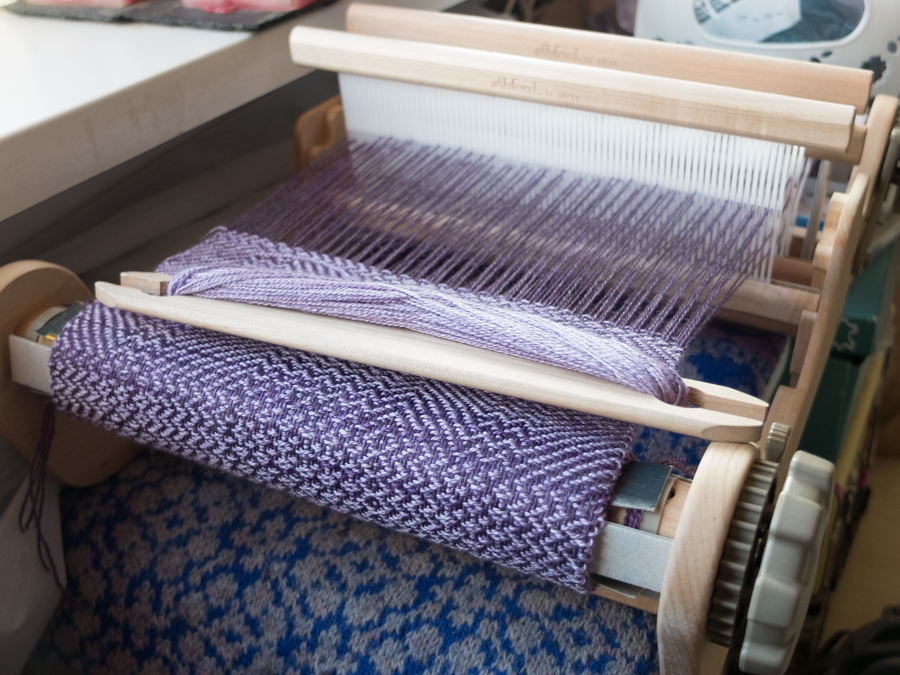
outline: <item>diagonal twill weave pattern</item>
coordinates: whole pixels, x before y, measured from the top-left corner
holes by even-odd
[[[311,311],[403,327],[597,375],[679,403],[687,391],[675,368],[688,341],[741,280],[766,262],[779,237],[783,209],[619,180],[507,164],[488,157],[388,140],[342,146],[286,184],[227,229],[215,230],[204,242],[164,262],[159,270],[176,274],[169,291]],[[75,417],[160,448],[381,525],[428,539],[583,592],[589,590],[588,562],[634,432],[632,425],[134,316],[93,305],[65,327],[51,354],[51,385],[57,407]],[[795,185],[782,177],[770,184],[777,206],[785,207]]]
[[[589,587],[587,565],[634,431],[634,425],[287,349],[119,311],[94,302],[64,327],[50,355],[51,382],[57,407],[72,416],[155,447],[395,530],[416,535],[583,592]]]
[[[654,616],[592,595],[585,595],[450,549],[390,531],[162,453],[144,453],[110,481],[87,490],[67,490],[62,497],[69,586],[35,659],[86,675],[255,673],[362,675],[578,674],[649,675],[658,672]]]

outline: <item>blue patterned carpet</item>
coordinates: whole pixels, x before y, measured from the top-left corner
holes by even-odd
[[[39,661],[84,673],[537,673],[581,673],[640,674],[657,672],[655,616],[592,596],[586,597],[457,552],[388,531],[160,453],[146,452],[111,480],[89,489],[67,489],[61,497],[69,588],[38,650]],[[711,327],[693,344],[683,375],[729,385],[756,395],[762,392],[786,343],[783,338],[744,329]],[[676,459],[695,465],[703,443],[656,431],[643,430],[634,449],[643,460]]]

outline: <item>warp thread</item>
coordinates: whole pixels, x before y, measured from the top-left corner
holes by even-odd
[[[566,367],[591,371],[677,403],[685,399],[684,385],[673,370],[690,338],[737,286],[774,249],[780,212],[623,181],[504,164],[475,155],[386,140],[340,146],[226,229],[157,268],[176,276],[171,291],[330,313],[407,327],[411,317],[427,332]],[[94,304],[68,323],[50,355],[51,383],[57,407],[76,418],[366,520],[443,544],[584,592],[589,586],[587,567],[635,430],[633,425],[132,315]]]
[[[688,391],[675,369],[691,336],[773,248],[779,233],[768,229],[781,218],[771,210],[618,180],[505,164],[488,157],[388,140],[340,145],[226,229],[215,229],[203,243],[164,262],[157,270],[175,275],[169,294],[187,294],[326,314],[409,329],[601,377],[682,406]]]
[[[274,243],[263,238],[218,228],[191,252],[196,256],[201,250],[210,263],[229,264],[223,250],[236,251],[257,263],[276,261],[279,267],[198,266],[177,273],[168,286],[168,295],[191,295],[289,309],[405,328],[494,351],[567,368],[622,384],[680,406],[687,400],[688,390],[675,368],[681,349],[652,334],[640,333],[553,308],[440,286],[427,281],[398,278],[388,272]]]
[[[26,494],[21,506],[19,516],[20,531],[25,534],[33,521],[36,525],[37,547],[39,559],[45,570],[52,572],[56,586],[63,593],[65,589],[61,582],[50,547],[42,531],[42,521],[45,498],[47,466],[55,429],[56,408],[52,400],[45,405],[42,423],[41,432],[35,454],[30,465]]]

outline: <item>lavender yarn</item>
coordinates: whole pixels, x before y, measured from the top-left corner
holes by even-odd
[[[387,272],[275,243],[263,238],[219,228],[184,256],[206,265],[190,267],[176,273],[168,288],[168,295],[189,295],[283,308],[405,328],[498,352],[559,366],[623,384],[666,401],[681,403],[687,399],[687,389],[675,370],[682,350],[653,334],[639,333],[585,317],[576,317],[564,311],[436,285],[428,281],[399,278]],[[185,258],[165,262],[161,270],[174,271]],[[236,266],[249,259],[257,266]]]
[[[773,218],[770,210],[611,179],[590,178],[557,171],[506,165],[486,157],[388,140],[342,146],[297,176],[227,229],[215,229],[203,243],[164,262],[157,270],[176,276],[168,288],[171,295],[186,294],[304,311],[405,328],[499,352],[594,375],[680,405],[687,401],[687,389],[675,369],[690,338],[769,251],[773,233],[761,235]]]
[[[116,310],[94,302],[71,321],[59,336],[49,358],[54,405],[69,415],[143,443],[381,525],[443,544],[583,592],[589,589],[587,565],[634,432],[633,425],[279,347]]]

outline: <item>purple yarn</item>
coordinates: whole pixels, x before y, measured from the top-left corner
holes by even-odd
[[[55,429],[56,410],[51,400],[45,405],[41,431],[35,454],[30,465],[27,491],[19,512],[19,524],[20,532],[25,533],[34,522],[36,530],[37,550],[40,561],[44,569],[52,573],[56,586],[62,593],[66,590],[60,578],[49,543],[44,535],[42,527],[49,453],[53,441]]]
[[[217,229],[189,254],[206,261],[207,265],[188,268],[176,274],[168,288],[169,295],[192,295],[296,310],[404,328],[495,351],[584,372],[631,387],[665,400],[685,401],[687,390],[675,369],[682,351],[653,334],[630,331],[585,317],[574,317],[564,311],[434,285],[429,282],[404,279],[341,259],[331,259],[251,235]],[[231,267],[242,255],[251,258],[258,267]],[[171,261],[162,269],[173,270]]]
[[[642,523],[643,517],[643,511],[639,509],[630,508],[626,510],[625,520],[623,524],[627,527],[634,529],[639,529]]]
[[[227,229],[217,229],[201,244],[164,262],[157,271],[175,274],[169,294],[188,294],[325,314],[409,329],[601,377],[680,405],[686,403],[687,389],[675,369],[689,340],[768,250],[769,238],[754,239],[771,213],[762,209],[610,179],[587,178],[562,172],[507,165],[471,154],[386,140],[342,146],[293,179]]]
[[[587,565],[635,429],[631,424],[292,350],[116,310],[95,302],[68,323],[57,339],[49,359],[54,405],[73,417],[155,447],[402,532],[419,536],[584,592],[589,588]]]

